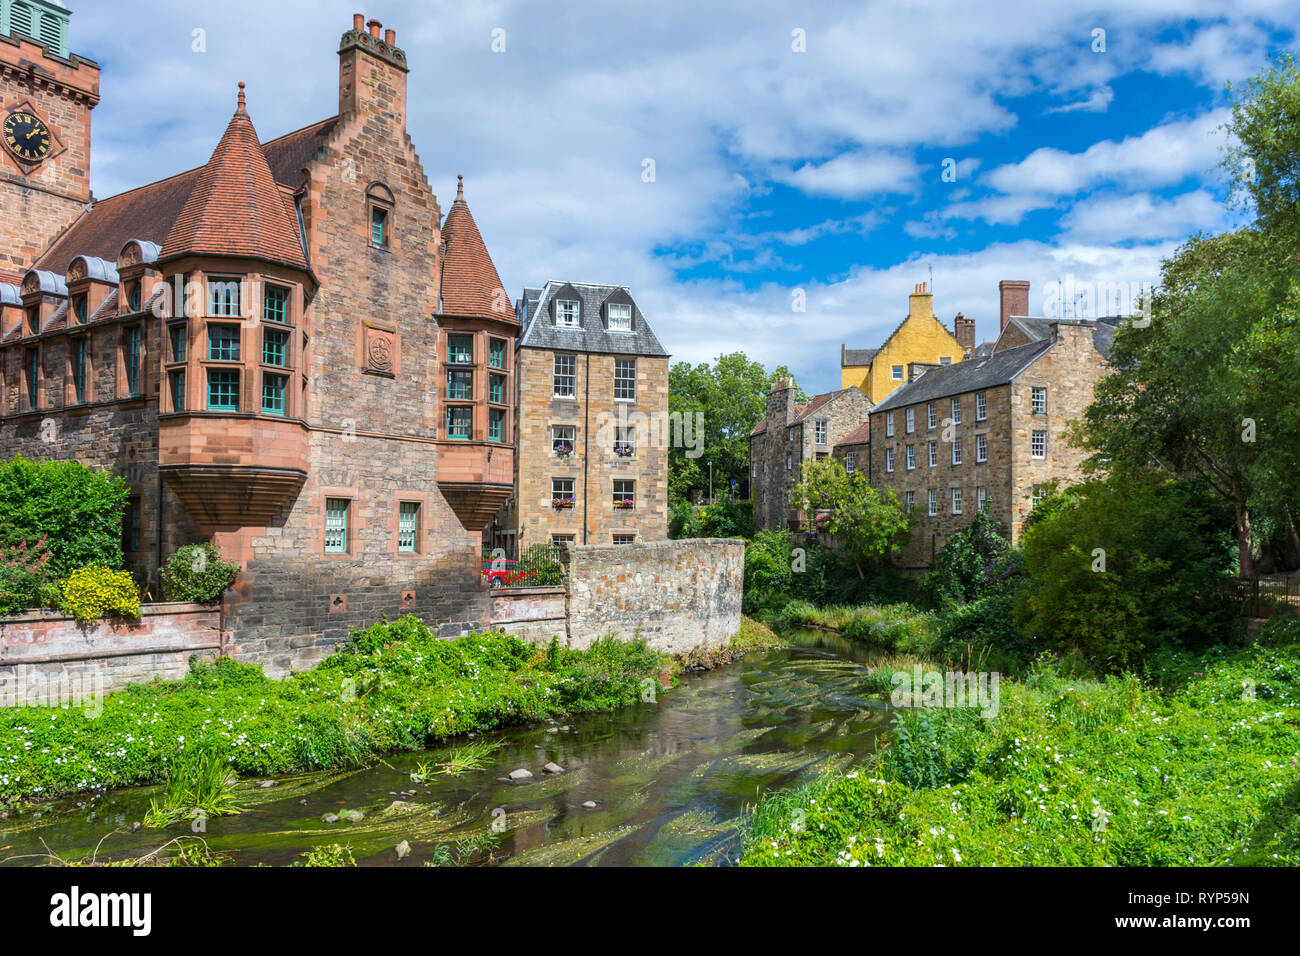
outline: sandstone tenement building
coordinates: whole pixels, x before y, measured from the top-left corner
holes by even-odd
[[[1084,452],[1067,441],[1067,425],[1091,402],[1094,384],[1106,373],[1115,320],[1088,321],[1034,318],[1020,314],[1028,305],[1028,282],[1002,283],[1001,335],[987,352],[947,367],[913,368],[910,381],[870,411],[870,478],[875,486],[892,488],[917,521],[899,560],[905,568],[926,568],[947,537],[968,524],[976,511],[984,507],[1016,544],[1034,502],[1050,480],[1078,481]]]
[[[841,345],[841,387],[857,386],[877,405],[907,381],[907,368],[914,363],[942,365],[958,362],[970,356],[975,348],[975,321],[958,312],[950,332],[933,313],[933,295],[922,282],[909,297],[908,314],[878,349],[851,349]]]
[[[786,378],[774,383],[767,398],[765,418],[750,432],[749,441],[750,483],[755,530],[795,529],[805,518],[789,501],[789,492],[800,482],[803,462],[821,460],[830,455],[835,445],[860,432],[873,404],[857,386],[850,386],[834,392],[818,394],[805,403],[797,403],[795,382]]]
[[[124,543],[130,568],[156,584],[156,570],[181,544],[209,537],[244,569],[222,615],[242,654],[277,670],[321,656],[352,627],[411,610],[452,634],[486,619],[487,594],[479,572],[481,531],[513,494],[517,320],[459,186],[445,218],[406,130],[408,61],[393,32],[357,14],[338,47],[338,114],[273,139],[259,139],[240,83],[234,113],[205,165],[103,200],[89,191],[90,112],[98,100],[98,66],[67,51],[68,11],[40,0],[2,0],[7,35],[0,35],[0,169],[0,392],[0,454],[78,459],[124,476],[132,492]],[[666,389],[666,373],[644,358],[636,382],[642,402]],[[638,507],[661,514],[663,490],[641,488]],[[591,355],[592,380],[613,376],[612,357]]]
[[[502,520],[499,543],[509,555],[536,543],[614,545],[667,539],[667,443],[675,437],[668,426],[668,355],[627,287],[552,280],[540,288],[527,288],[515,307],[522,330],[517,355],[517,406],[529,410],[519,426],[516,465],[517,499]]]

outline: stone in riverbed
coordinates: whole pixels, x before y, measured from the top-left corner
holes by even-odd
[[[564,768],[553,762],[549,762],[542,767],[544,771],[549,774],[555,774],[564,772]]]
[[[333,824],[339,822],[339,815],[332,813],[327,813],[322,816],[322,822],[329,824]]]
[[[276,786],[276,781],[272,780],[261,780],[256,785],[258,789],[267,789]]]
[[[357,810],[344,810],[339,815],[341,819],[351,823],[357,823],[361,821],[365,818],[365,814],[361,811]]]
[[[596,801],[592,800],[584,801],[581,806],[588,809],[595,809],[598,805]]]
[[[512,771],[508,775],[511,780],[519,780],[532,778],[533,774],[528,770],[523,768],[519,768]]]
[[[402,859],[410,853],[410,846],[408,841],[404,840],[396,846],[395,850],[398,861]]]

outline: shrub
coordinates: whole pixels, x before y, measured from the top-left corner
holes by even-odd
[[[1144,655],[1161,647],[1189,647],[1203,644],[1223,633],[1227,611],[1220,598],[1224,561],[1213,534],[1216,517],[1209,511],[1209,497],[1191,482],[1116,477],[1075,487],[1027,530],[1022,541],[1027,577],[1014,605],[1017,626],[1035,646],[1067,654],[1076,653],[1102,669],[1119,670],[1137,664]]]
[[[62,585],[63,606],[80,621],[85,622],[93,621],[109,615],[135,618],[139,618],[139,593],[131,573],[124,571],[116,571],[100,566],[91,566],[73,571]]]
[[[121,541],[124,515],[129,493],[123,479],[72,461],[34,461],[18,456],[0,464],[0,546],[27,543],[29,547],[42,538],[51,555],[49,566],[52,577],[61,578],[81,567],[92,565],[119,567],[122,563]]]
[[[231,584],[239,570],[239,565],[223,561],[219,551],[213,543],[205,542],[183,546],[178,549],[162,570],[161,575],[164,595],[167,600],[206,603],[219,597],[223,590]]]
[[[50,566],[51,556],[42,538],[29,548],[25,542],[11,546],[0,545],[0,614],[12,613],[40,605],[48,594],[47,588],[50,583]]]
[[[993,594],[1001,593],[1016,585],[1022,564],[1020,556],[1000,533],[998,523],[993,521],[986,510],[979,510],[967,527],[950,536],[936,556],[933,568],[922,583],[922,593],[934,607],[952,607]]]
[[[961,665],[971,670],[998,670],[1018,674],[1029,662],[1034,650],[1016,628],[1013,614],[1014,597],[1007,594],[992,594],[951,609],[943,615],[939,637],[933,650],[935,657],[948,665]]]

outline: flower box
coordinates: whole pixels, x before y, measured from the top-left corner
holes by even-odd
[[[617,509],[632,509],[634,506],[634,500],[629,498],[624,499],[616,499],[613,506]]]
[[[553,445],[554,454],[561,457],[570,455],[573,451],[573,446],[566,442]]]
[[[553,507],[557,509],[570,509],[574,507],[574,500],[571,498],[553,498]]]
[[[634,456],[634,450],[632,447],[625,445],[615,445],[613,449],[615,455],[626,458]]]

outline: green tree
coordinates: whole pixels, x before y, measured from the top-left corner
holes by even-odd
[[[708,489],[710,461],[713,465],[713,486],[715,494],[726,491],[734,478],[738,483],[744,480],[749,456],[749,433],[765,415],[767,394],[774,382],[791,374],[783,364],[770,372],[740,351],[719,356],[713,364],[673,363],[669,373],[669,411],[693,422],[697,413],[702,414],[704,423],[700,454],[689,448],[669,447],[669,497],[676,500],[685,499],[694,491]],[[807,395],[797,389],[796,400],[806,401]]]
[[[875,489],[861,472],[848,473],[838,459],[829,457],[820,461],[804,461],[800,483],[790,491],[790,501],[816,522],[817,528],[833,535],[852,562],[859,578],[865,577],[865,568],[888,556],[900,544],[910,527],[910,516],[900,504],[893,489]],[[820,520],[814,517],[822,512],[828,516]]]

